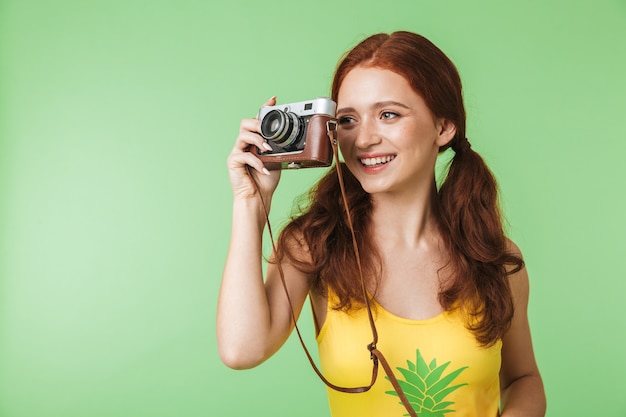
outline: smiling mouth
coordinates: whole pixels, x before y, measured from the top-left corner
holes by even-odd
[[[385,156],[372,158],[361,158],[360,160],[361,164],[367,167],[371,167],[380,166],[388,163],[394,159],[395,159],[395,155],[389,155]]]

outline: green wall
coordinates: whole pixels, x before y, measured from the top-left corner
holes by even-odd
[[[325,393],[293,337],[277,355],[253,371],[230,371],[217,357],[214,325],[217,293],[229,237],[231,197],[225,162],[243,117],[253,116],[261,103],[274,94],[282,103],[327,95],[333,68],[341,53],[372,32],[408,29],[428,36],[456,62],[464,80],[470,141],[486,158],[499,179],[510,233],[526,255],[532,286],[530,313],[537,358],[546,383],[550,416],[626,416],[623,375],[626,370],[626,315],[623,310],[626,287],[626,199],[624,195],[626,140],[626,4],[623,0],[571,1],[447,1],[443,0],[279,1],[64,1],[2,0],[0,12],[0,417],[221,416],[328,416]],[[314,182],[322,170],[285,172],[273,208],[274,224],[281,225],[290,211],[292,199]],[[301,321],[311,347],[315,349],[309,313]]]

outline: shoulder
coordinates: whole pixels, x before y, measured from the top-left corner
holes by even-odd
[[[517,256],[523,259],[522,253],[520,249],[516,243],[507,237],[505,240],[505,248],[507,252],[515,256]]]
[[[517,244],[508,238],[506,240],[506,249],[509,254],[518,258],[522,261],[521,268],[518,268],[513,265],[509,265],[507,268],[509,273],[508,277],[512,295],[516,306],[527,304],[529,293],[529,280],[527,270],[525,266],[524,259],[521,251]]]
[[[276,246],[276,252],[272,255],[271,262],[282,261],[286,261],[292,264],[298,269],[304,272],[311,272],[311,268],[313,264],[313,259],[309,247],[302,229],[291,222],[281,233]]]

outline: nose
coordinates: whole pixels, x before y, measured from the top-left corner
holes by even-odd
[[[376,127],[375,123],[370,120],[363,120],[360,127],[359,127],[355,141],[355,146],[360,149],[367,149],[382,142],[382,138]]]

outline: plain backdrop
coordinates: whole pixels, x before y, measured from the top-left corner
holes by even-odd
[[[274,94],[284,103],[328,95],[333,69],[340,55],[368,34],[404,29],[424,34],[448,54],[461,71],[468,114],[468,136],[498,177],[508,232],[524,252],[531,279],[530,317],[537,359],[545,381],[550,417],[593,416],[625,416],[626,326],[625,164],[626,144],[626,3],[622,0],[572,1],[558,0],[495,1],[479,0],[292,1],[2,0],[0,8],[0,417],[329,416],[324,387],[312,371],[293,336],[279,353],[258,368],[247,371],[230,371],[218,359],[215,337],[216,299],[229,238],[231,218],[231,196],[225,161],[236,137],[240,118],[254,116],[261,104]],[[323,173],[323,168],[284,173],[272,210],[272,220],[277,228],[288,218],[294,201]],[[316,351],[310,314],[306,308],[300,322],[312,351]]]

